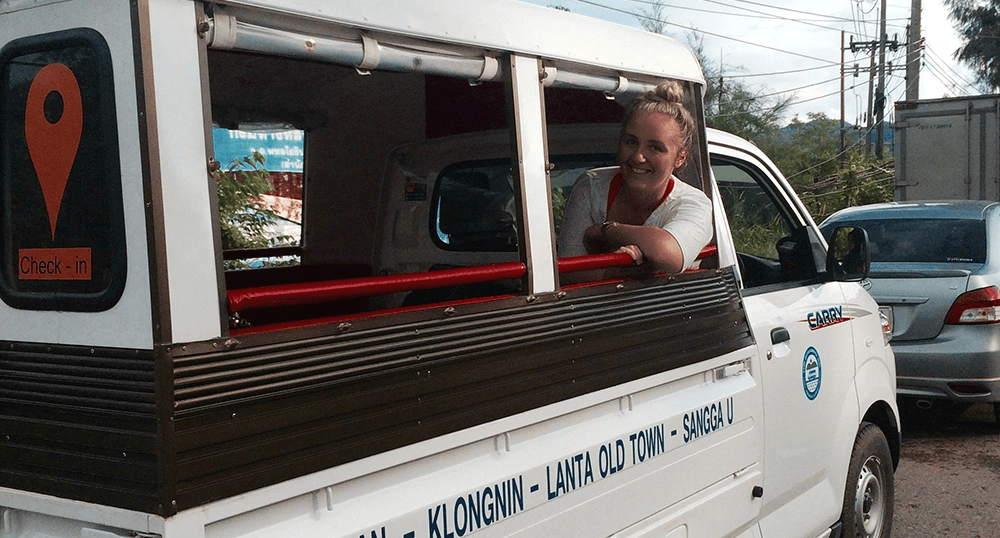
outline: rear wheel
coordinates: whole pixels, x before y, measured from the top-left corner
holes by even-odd
[[[852,454],[845,491],[845,496],[841,521],[844,538],[886,538],[890,537],[893,515],[894,489],[894,479],[891,455],[888,444],[883,433],[875,424],[863,423],[856,437]]]

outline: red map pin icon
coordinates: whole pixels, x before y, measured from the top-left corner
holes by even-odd
[[[64,64],[52,63],[42,68],[35,77],[28,92],[25,114],[25,135],[29,151],[45,200],[53,240],[55,236],[57,219],[63,196],[78,149],[83,127],[83,114],[82,99],[79,84],[73,72]],[[57,106],[53,106],[48,119],[44,111],[47,98],[57,103],[61,98],[62,110],[60,115]]]

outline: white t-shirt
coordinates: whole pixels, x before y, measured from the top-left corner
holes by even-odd
[[[691,266],[702,249],[712,239],[713,229],[711,202],[703,192],[674,177],[674,188],[664,202],[651,213],[643,225],[658,227],[670,232],[680,246],[684,261],[684,267]],[[583,242],[584,233],[590,226],[607,221],[608,194],[613,177],[620,172],[618,166],[590,171],[582,175],[575,183],[565,207],[558,242],[558,252],[561,257],[579,256],[588,254]]]

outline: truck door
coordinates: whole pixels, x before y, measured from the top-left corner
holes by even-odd
[[[818,535],[839,517],[843,501],[844,474],[850,453],[841,440],[853,441],[859,415],[853,387],[854,366],[850,319],[852,314],[839,283],[821,283],[816,276],[816,235],[764,163],[751,154],[734,151],[713,154],[712,163],[732,227],[734,241],[739,258],[745,306],[759,348],[764,400],[765,472],[761,529],[763,537],[781,535],[791,528],[805,536]]]

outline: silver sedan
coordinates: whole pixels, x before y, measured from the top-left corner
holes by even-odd
[[[985,201],[922,202],[876,204],[845,209],[830,216],[819,226],[826,236],[836,227],[845,225],[865,228],[870,244],[871,268],[868,279],[863,283],[881,306],[891,308],[894,323],[892,342],[897,364],[897,391],[900,396],[915,398],[921,407],[928,407],[933,401],[945,399],[962,402],[991,402],[1000,423],[1000,203]]]

